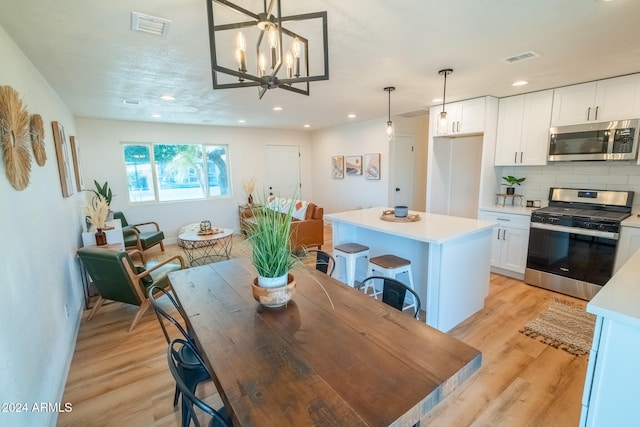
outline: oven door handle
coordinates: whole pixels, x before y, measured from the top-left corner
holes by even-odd
[[[546,230],[588,236],[605,238],[615,240],[619,240],[619,233],[609,232],[573,227],[540,223],[535,223],[531,222],[531,228],[543,229]]]

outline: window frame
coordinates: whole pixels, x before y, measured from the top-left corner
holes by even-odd
[[[186,142],[142,142],[122,141],[120,150],[122,157],[122,162],[124,169],[128,205],[141,205],[203,201],[219,199],[229,199],[233,198],[233,187],[231,177],[230,145],[226,144],[194,143]],[[203,197],[187,198],[168,200],[160,200],[160,183],[158,173],[159,168],[155,158],[154,145],[199,146],[202,154],[203,174],[206,180],[203,190]],[[130,190],[125,149],[128,146],[142,146],[147,147],[152,182],[150,186],[153,191],[153,199],[139,201],[132,199]],[[209,179],[209,163],[207,155],[207,149],[212,147],[223,147],[225,152],[224,154],[227,167],[226,175],[227,183],[227,194],[219,195],[212,195]]]

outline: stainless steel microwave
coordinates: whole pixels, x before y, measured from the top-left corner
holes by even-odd
[[[632,160],[636,158],[639,126],[639,119],[625,120],[550,128],[550,139],[548,161],[624,160]]]

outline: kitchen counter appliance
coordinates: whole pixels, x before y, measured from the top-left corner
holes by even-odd
[[[620,222],[630,215],[634,191],[593,190],[562,188],[550,188],[549,197],[549,206],[532,211],[530,233],[524,281],[529,284],[587,300],[591,299],[612,276],[620,228]]]
[[[627,160],[632,160],[636,158],[639,127],[639,119],[566,126],[550,128],[550,141],[548,157],[548,161]]]

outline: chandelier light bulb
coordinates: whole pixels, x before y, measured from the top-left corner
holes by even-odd
[[[287,77],[292,79],[293,75],[293,65],[294,61],[293,58],[293,54],[289,51],[287,51],[285,58]]]
[[[236,59],[238,60],[239,68],[239,72],[247,72],[246,65],[246,58],[245,54],[246,48],[246,40],[242,32],[239,32],[236,38]]]
[[[294,74],[296,78],[301,76],[300,75],[300,60],[301,48],[301,44],[298,38],[296,37],[293,42],[292,51],[293,55],[295,59],[295,63]]]
[[[277,57],[276,50],[278,43],[277,33],[274,25],[272,25],[268,32],[268,37],[270,46],[271,62],[271,69],[274,69],[276,65],[276,61]]]
[[[262,77],[266,75],[266,60],[264,54],[261,53],[259,56],[259,77]]]

